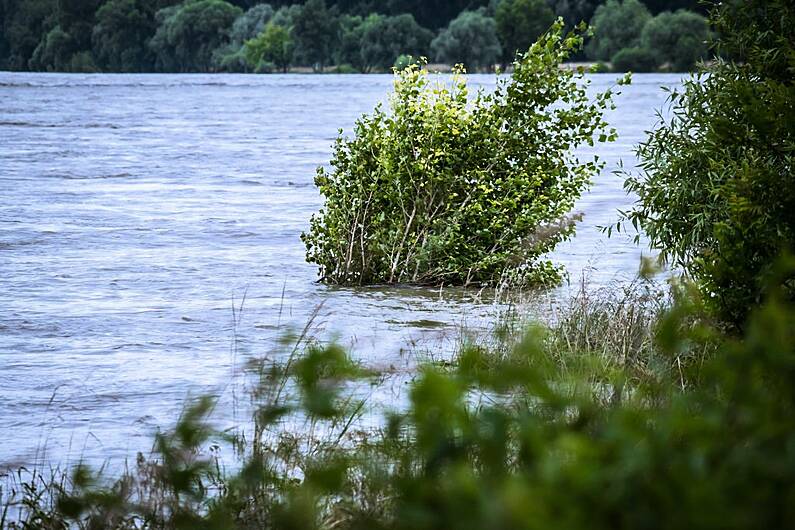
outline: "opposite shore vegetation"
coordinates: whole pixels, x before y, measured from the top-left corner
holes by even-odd
[[[0,4],[0,70],[62,72],[272,72],[301,71],[350,73],[391,72],[392,66],[402,68],[423,56],[443,70],[462,63],[471,73],[509,67],[516,51],[523,51],[560,16],[569,31],[584,21],[595,29],[584,50],[578,50],[571,59],[596,63],[605,71],[609,62],[616,71],[692,71],[697,61],[707,56],[710,36],[705,6],[694,0],[274,0],[266,4],[255,0],[3,0]]]
[[[663,293],[645,281],[655,267],[645,262],[639,282],[610,292],[580,293],[548,325],[529,325],[508,317],[496,324],[494,336],[464,339],[449,363],[420,366],[410,386],[406,408],[386,414],[378,427],[364,430],[357,421],[365,407],[352,390],[358,384],[377,384],[379,375],[353,362],[343,349],[302,334],[284,342],[285,352],[251,361],[253,420],[243,436],[215,431],[210,421],[213,399],[191,401],[174,429],[157,434],[153,455],[142,456],[120,477],[103,476],[83,466],[57,473],[21,472],[8,476],[1,492],[0,528],[328,529],[781,528],[791,525],[795,492],[795,259],[792,253],[795,236],[795,14],[788,0],[729,0],[712,7],[710,21],[716,59],[689,78],[671,98],[671,116],[661,120],[638,148],[639,172],[624,175],[627,189],[637,194],[637,203],[605,231],[643,229],[664,259],[686,273]],[[559,218],[600,168],[598,161],[572,161],[569,148],[583,142],[609,142],[614,134],[602,117],[612,93],[584,97],[583,77],[558,65],[582,46],[583,37],[557,23],[516,60],[512,74],[493,95],[468,95],[463,78],[446,87],[433,85],[417,65],[399,73],[389,112],[378,110],[358,121],[352,138],[339,138],[331,169],[316,178],[328,201],[304,237],[309,260],[318,264],[323,281],[345,284],[392,282],[531,285],[555,283],[560,271],[542,255],[573,231],[573,224]],[[236,465],[221,469],[210,448],[223,447],[237,456]],[[485,217],[502,232],[488,233]]]

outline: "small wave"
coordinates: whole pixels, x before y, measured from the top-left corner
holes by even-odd
[[[250,79],[242,80],[238,78],[193,80],[187,79],[174,79],[174,76],[179,76],[187,74],[154,74],[167,79],[153,79],[149,81],[134,81],[110,82],[101,78],[86,78],[64,81],[0,81],[0,88],[83,88],[87,87],[98,88],[168,88],[191,87],[231,87],[235,88],[268,87],[283,89],[323,89],[351,87],[357,79],[364,76],[349,75],[339,76],[332,74],[317,75],[313,74],[294,74],[287,79],[279,75],[254,76]],[[380,77],[372,74],[367,74],[367,78]],[[226,76],[230,74],[210,74],[220,76]]]
[[[70,175],[68,174],[58,175],[58,177],[67,180],[84,180],[107,179],[113,179],[126,178],[132,176],[132,174],[125,172],[113,174],[93,175]]]
[[[20,127],[43,128],[102,128],[117,129],[121,128],[119,125],[103,123],[89,123],[85,124],[73,123],[62,123],[58,124],[50,123],[41,123],[21,121],[4,121],[0,120],[0,127]]]
[[[28,82],[4,82],[0,81],[0,88],[9,87],[31,87],[38,86]]]

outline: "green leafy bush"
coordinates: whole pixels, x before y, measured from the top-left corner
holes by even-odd
[[[685,72],[693,69],[697,61],[705,58],[708,50],[709,29],[707,19],[696,13],[684,10],[679,10],[674,13],[668,12],[660,13],[646,23],[641,34],[641,45],[655,55],[658,65],[667,64],[670,69],[676,72]]]
[[[682,90],[671,94],[672,114],[660,123],[638,150],[642,172],[628,176],[624,187],[639,196],[635,206],[622,219],[642,228],[667,259],[696,279],[719,318],[739,327],[750,309],[762,299],[767,275],[775,258],[784,250],[795,247],[795,54],[795,14],[787,1],[725,1],[713,14],[722,55],[738,58],[736,62],[720,60],[685,82]]]
[[[246,61],[255,71],[261,68],[261,63],[269,63],[279,68],[282,72],[286,72],[292,61],[294,46],[288,28],[268,22],[265,26],[263,31],[255,38],[245,41],[244,48]]]
[[[624,48],[614,55],[611,61],[613,70],[619,72],[626,72],[630,71],[637,72],[651,72],[655,70],[658,64],[655,55],[646,48],[638,47],[632,47],[630,48]]]
[[[380,108],[356,121],[353,138],[338,138],[330,172],[320,167],[315,181],[326,200],[323,210],[311,219],[309,232],[301,236],[307,247],[307,261],[318,264],[321,281],[337,284],[412,283],[421,284],[495,282],[505,278],[528,283],[558,282],[560,269],[541,257],[574,232],[574,222],[563,218],[602,165],[596,158],[582,162],[571,153],[578,145],[614,140],[616,135],[601,116],[612,104],[611,89],[589,98],[583,73],[559,69],[559,64],[582,45],[581,33],[563,37],[560,21],[515,62],[513,76],[499,81],[494,93],[479,93],[471,100],[460,69],[447,86],[430,83],[427,72],[411,65],[397,75],[389,115]]]

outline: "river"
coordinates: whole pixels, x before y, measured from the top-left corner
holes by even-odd
[[[456,290],[410,289],[339,289],[316,284],[316,268],[306,263],[299,235],[322,202],[312,182],[316,167],[328,161],[338,128],[350,130],[355,118],[386,98],[392,84],[390,75],[105,75],[0,73],[0,433],[0,468],[34,464],[121,459],[148,448],[155,428],[172,424],[186,396],[210,393],[225,395],[245,359],[271,351],[286,328],[301,328],[316,310],[313,335],[336,338],[367,364],[378,368],[409,365],[408,351],[434,351],[454,343],[458,327],[486,322],[500,307]],[[559,246],[553,255],[576,279],[584,272],[595,286],[632,278],[643,250],[624,237],[605,238],[595,227],[615,221],[617,209],[631,204],[613,170],[619,165],[634,166],[633,145],[641,141],[667,97],[660,87],[678,87],[680,75],[638,75],[616,100],[618,109],[607,116],[621,136],[617,142],[596,148],[608,166],[575,208],[585,214],[575,239]],[[591,75],[596,90],[613,84],[617,75]],[[494,84],[492,75],[474,75],[470,83],[486,88]]]

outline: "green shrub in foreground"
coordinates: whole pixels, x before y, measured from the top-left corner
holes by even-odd
[[[452,369],[425,367],[411,386],[408,408],[386,418],[384,433],[339,444],[350,424],[340,389],[346,378],[362,375],[338,347],[315,347],[286,366],[273,366],[262,373],[268,399],[261,401],[253,451],[234,474],[223,474],[202,453],[202,446],[224,436],[207,427],[207,400],[190,409],[174,431],[158,435],[159,459],[106,488],[80,467],[69,484],[55,484],[56,501],[49,506],[41,490],[28,490],[25,509],[37,518],[23,528],[66,528],[69,521],[82,528],[265,529],[322,528],[384,530],[508,529],[785,528],[795,512],[795,308],[777,293],[751,316],[742,339],[727,337],[701,319],[701,304],[681,289],[673,306],[654,324],[654,348],[644,362],[644,384],[634,384],[620,367],[625,352],[613,351],[615,362],[603,363],[587,344],[573,345],[565,352],[549,350],[549,330],[535,326],[499,358],[484,348],[465,346]],[[264,438],[266,428],[279,429],[277,419],[296,412],[319,418],[311,432],[328,432],[330,442],[309,441],[300,460],[295,460],[296,444],[287,436]],[[690,353],[707,345],[711,355],[686,363]],[[645,323],[632,317],[627,322],[634,330]],[[290,399],[289,387],[300,393]]]
[[[388,114],[379,107],[356,122],[353,138],[338,138],[329,172],[320,167],[315,181],[325,199],[325,207],[312,218],[308,233],[301,235],[307,247],[307,261],[318,264],[321,281],[336,284],[368,284],[383,283],[460,284],[496,282],[507,277],[525,283],[558,282],[560,269],[541,257],[574,232],[574,223],[563,219],[602,164],[596,158],[581,162],[571,152],[580,145],[615,140],[616,134],[603,119],[604,110],[612,107],[612,90],[588,97],[583,73],[560,69],[559,64],[582,45],[581,33],[562,35],[562,22],[557,23],[516,61],[511,79],[500,79],[493,93],[480,92],[471,100],[460,68],[448,86],[430,83],[427,73],[413,64],[398,73]]]

